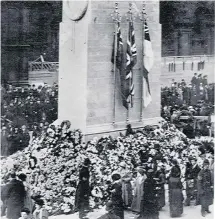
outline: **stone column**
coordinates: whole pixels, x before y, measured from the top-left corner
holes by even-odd
[[[61,120],[67,120],[71,121],[72,128],[78,128],[85,132],[86,128],[86,114],[87,116],[86,107],[87,85],[87,67],[88,27],[89,9],[82,20],[76,22],[72,21],[65,12],[67,6],[63,0],[63,19],[60,25],[60,33],[59,56],[59,102],[58,106],[59,118]]]

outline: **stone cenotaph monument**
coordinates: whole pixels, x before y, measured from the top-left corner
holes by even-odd
[[[143,2],[139,1],[135,1],[132,8],[134,20],[135,41],[137,50],[137,62],[133,69],[133,80],[135,92],[133,99],[133,107],[128,110],[123,106],[119,82],[117,74],[111,61],[115,28],[116,24],[113,19],[113,15],[117,4],[117,11],[120,15],[120,23],[124,52],[126,55],[126,44],[128,33],[128,21],[129,1],[120,1],[116,3],[115,1],[92,1],[88,0],[78,1],[65,1],[63,3],[63,18],[60,24],[59,68],[59,97],[58,112],[60,120],[70,120],[73,129],[79,128],[86,136],[97,135],[102,135],[105,133],[115,133],[125,130],[126,124],[130,123],[133,128],[142,127],[149,124],[155,124],[161,120],[160,115],[160,78],[161,56],[161,26],[159,22],[159,0],[147,1],[144,2],[146,15],[145,18],[148,24],[154,59],[153,66],[149,73],[149,81],[152,101],[147,107],[143,107],[142,101],[143,77],[143,60],[143,30],[142,32],[143,21],[139,18],[143,7]]]

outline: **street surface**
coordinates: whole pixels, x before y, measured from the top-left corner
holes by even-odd
[[[179,218],[184,219],[204,219],[202,218],[209,219],[213,219],[214,217],[214,205],[211,205],[210,208],[211,214],[207,214],[206,217],[202,217],[201,214],[200,209],[201,211],[201,206],[188,206],[184,207],[184,212],[182,216]],[[105,214],[105,209],[103,208],[101,209],[95,210],[95,211],[88,214],[89,219],[96,219],[102,215]],[[159,219],[170,219],[169,209],[168,202],[161,212],[160,213],[159,215]],[[78,214],[77,212],[76,214],[68,215],[63,215],[49,217],[52,219],[79,219]],[[131,212],[125,211],[125,219],[135,219],[137,216]]]

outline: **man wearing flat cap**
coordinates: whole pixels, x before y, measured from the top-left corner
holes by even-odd
[[[198,179],[198,192],[200,197],[201,209],[201,213],[204,218],[206,215],[206,213],[211,213],[209,209],[209,206],[212,205],[213,201],[213,190],[212,177],[211,173],[209,169],[209,162],[206,158],[203,163],[203,169],[199,172]]]

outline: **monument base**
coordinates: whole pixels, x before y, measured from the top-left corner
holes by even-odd
[[[125,134],[126,128],[127,123],[123,122],[113,125],[113,124],[96,125],[87,127],[87,131],[84,138],[85,141],[88,141],[95,137],[101,137],[105,135],[112,135],[110,136],[115,137],[119,136],[119,133],[122,132]],[[132,128],[135,129],[133,130],[142,128],[145,126],[150,125],[155,126],[153,125],[157,125],[164,119],[161,117],[155,117],[151,118],[143,119],[143,121],[142,122],[138,121],[131,121],[130,124],[132,124]]]

